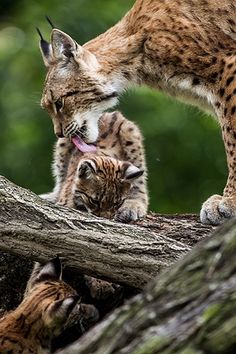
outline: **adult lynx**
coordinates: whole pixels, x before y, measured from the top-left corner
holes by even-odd
[[[219,224],[236,213],[236,67],[236,5],[233,1],[207,0],[137,0],[132,8],[120,22],[103,34],[81,46],[68,35],[57,29],[52,30],[51,45],[41,38],[41,47],[44,61],[48,69],[41,105],[48,111],[52,118],[56,135],[70,137],[82,131],[87,143],[93,143],[98,137],[98,120],[103,111],[117,103],[118,97],[131,83],[149,85],[188,102],[196,104],[213,112],[218,118],[221,128],[226,151],[229,173],[228,180],[222,196],[214,195],[203,204],[201,212],[201,221],[205,223]]]

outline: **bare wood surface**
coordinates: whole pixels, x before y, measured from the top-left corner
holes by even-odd
[[[33,193],[17,186],[10,182],[5,177],[0,177],[0,250],[25,257],[32,260],[46,261],[57,254],[64,259],[64,263],[70,268],[74,270],[140,289],[151,279],[164,269],[168,267],[189,252],[194,244],[208,235],[213,228],[201,224],[196,216],[189,215],[177,216],[164,216],[151,214],[142,221],[138,221],[135,225],[123,224],[99,218],[67,208],[57,206],[44,201]]]
[[[123,306],[116,310],[107,318],[91,330],[78,341],[57,354],[207,354],[236,354],[236,267],[235,259],[236,249],[236,220],[232,220],[216,231],[215,235],[197,245],[190,253],[159,277],[151,282],[143,293],[138,295]]]

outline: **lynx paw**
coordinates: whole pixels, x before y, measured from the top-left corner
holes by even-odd
[[[116,213],[115,217],[113,218],[117,221],[124,222],[134,221],[139,219],[145,216],[147,211],[146,207],[147,206],[135,200],[130,201],[128,200],[124,202],[124,203],[121,207]]]
[[[82,303],[80,305],[80,312],[82,321],[85,322],[86,327],[87,327],[94,324],[95,323],[99,320],[99,313],[97,309],[94,305],[90,304],[86,304]]]
[[[217,225],[221,224],[228,219],[231,218],[236,215],[236,196],[232,197],[225,197],[218,195],[212,195],[207,201],[203,203],[200,214],[200,219],[202,223],[207,224]]]
[[[58,196],[58,194],[54,192],[48,192],[50,193],[40,194],[39,197],[48,201],[52,203],[56,203]]]

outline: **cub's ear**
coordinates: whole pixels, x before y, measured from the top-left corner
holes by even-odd
[[[67,60],[73,58],[77,64],[84,69],[96,70],[99,66],[96,56],[86,49],[80,45],[73,39],[67,34],[57,29],[53,29],[52,32],[51,39],[52,51],[53,55],[56,60]]]
[[[33,287],[37,284],[41,282],[43,282],[47,280],[60,280],[61,278],[62,272],[62,268],[61,263],[59,257],[56,258],[51,260],[47,263],[44,265],[39,264],[41,263],[36,262],[30,277],[27,283],[26,289],[24,295],[24,297],[26,297]]]
[[[62,266],[59,257],[57,257],[51,260],[42,267],[38,274],[36,278],[36,281],[39,282],[47,280],[60,280],[62,275]]]
[[[79,178],[84,179],[89,179],[93,177],[96,173],[97,171],[97,167],[94,161],[92,160],[82,160],[79,164],[77,170]]]
[[[58,300],[52,303],[49,307],[47,311],[47,318],[45,319],[48,324],[57,322],[61,322],[66,321],[69,315],[72,311],[75,306],[80,300],[81,299],[79,295],[75,295],[66,298],[62,300]]]
[[[124,181],[131,181],[143,175],[144,171],[139,169],[139,168],[130,163],[125,163],[123,167],[124,169],[123,173],[123,177]]]
[[[48,262],[44,265],[43,266],[38,263],[37,262],[35,266],[30,279],[32,283],[37,283],[42,282],[48,280],[60,280],[62,275],[62,268],[61,263],[59,257],[56,257]]]

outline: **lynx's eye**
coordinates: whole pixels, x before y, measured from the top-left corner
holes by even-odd
[[[56,112],[57,113],[61,111],[64,105],[64,98],[59,98],[58,100],[54,102],[54,104]]]
[[[99,199],[96,199],[90,198],[90,201],[94,206],[99,207],[100,203]]]

